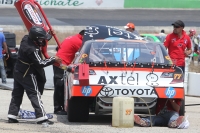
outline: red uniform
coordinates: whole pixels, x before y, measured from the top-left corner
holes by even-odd
[[[158,101],[157,101],[157,106],[156,106],[156,114],[158,114],[160,112],[160,110],[162,110],[164,107],[165,106],[165,102],[167,107],[167,110],[170,110],[170,111],[176,111],[173,108],[169,100],[167,101],[167,99],[158,99]],[[181,105],[181,100],[180,99],[174,99],[174,102],[180,106]],[[166,103],[166,101],[168,102]]]
[[[62,60],[62,64],[69,65],[73,60],[75,56],[75,53],[78,51],[82,44],[82,35],[78,34],[76,34],[76,35],[65,38],[65,40],[61,43],[61,47],[59,48],[57,53],[56,56],[60,57]]]
[[[191,43],[190,38],[186,33],[183,29],[182,33],[182,37],[180,39],[177,34],[172,33],[168,35],[167,35],[166,39],[164,43],[165,47],[168,48],[168,52],[171,59],[174,60],[176,65],[179,66],[185,66],[185,49],[188,48],[186,49],[191,49]]]

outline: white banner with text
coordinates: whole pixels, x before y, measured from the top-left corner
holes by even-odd
[[[41,6],[43,8],[63,8],[68,9],[76,8],[74,9],[82,8],[80,9],[85,8],[90,9],[90,8],[94,9],[108,8],[106,9],[112,8],[123,9],[124,7],[124,0],[38,0],[38,2]],[[15,0],[0,0],[0,8],[3,7],[14,7],[14,4]]]

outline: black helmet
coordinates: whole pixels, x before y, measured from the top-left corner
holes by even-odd
[[[51,35],[48,34],[42,27],[36,26],[32,26],[30,29],[29,34],[29,38],[34,41],[39,45],[41,46],[45,46],[46,44],[46,42],[44,41],[49,40],[51,39]],[[38,41],[40,40],[38,39],[43,39],[43,43]]]

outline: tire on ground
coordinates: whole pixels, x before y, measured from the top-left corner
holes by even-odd
[[[72,98],[68,100],[68,106],[67,110],[68,114],[68,121],[71,122],[84,122],[88,121],[89,117],[89,109],[88,98],[84,97],[72,97]]]

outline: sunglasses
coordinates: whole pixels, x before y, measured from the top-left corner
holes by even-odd
[[[180,26],[174,26],[174,28],[180,28]]]

